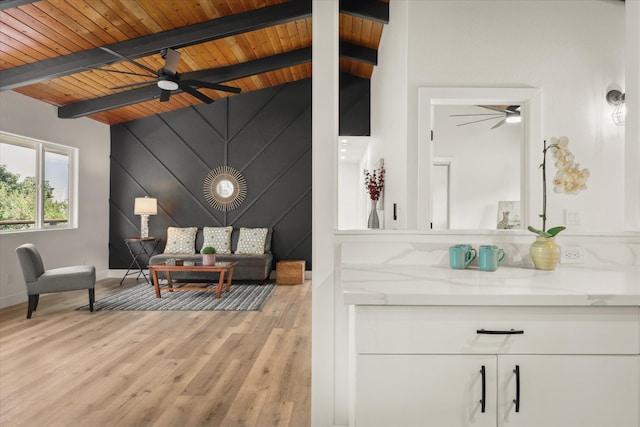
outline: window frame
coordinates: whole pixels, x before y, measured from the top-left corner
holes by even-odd
[[[0,234],[5,234],[26,232],[77,229],[77,203],[76,205],[78,191],[77,168],[77,161],[79,154],[78,148],[1,131],[0,132],[0,143],[33,149],[35,150],[36,158],[35,172],[36,188],[36,207],[34,227],[29,229],[5,230],[0,230]],[[69,161],[68,172],[68,218],[67,225],[63,226],[45,226],[44,217],[44,192],[45,170],[45,153],[47,152],[68,156]]]

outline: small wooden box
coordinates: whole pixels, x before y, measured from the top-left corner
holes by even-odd
[[[276,285],[298,285],[304,283],[305,261],[303,260],[288,260],[286,261],[280,261],[276,263]]]

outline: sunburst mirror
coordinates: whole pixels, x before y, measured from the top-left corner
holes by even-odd
[[[235,209],[243,203],[247,193],[247,187],[245,179],[242,174],[232,167],[226,166],[220,166],[210,171],[205,179],[203,188],[205,197],[211,206],[216,209],[222,211],[229,211]]]

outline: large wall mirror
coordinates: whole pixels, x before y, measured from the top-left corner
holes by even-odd
[[[418,228],[433,230],[519,230],[527,223],[529,202],[528,183],[530,148],[531,142],[540,140],[540,98],[538,89],[472,88],[421,88],[419,92],[420,143],[418,185]]]
[[[375,153],[373,146],[372,138],[367,136],[340,136],[338,142],[338,229],[345,230],[367,229],[367,216],[369,212],[370,202],[365,187],[364,170],[375,167],[373,157]]]

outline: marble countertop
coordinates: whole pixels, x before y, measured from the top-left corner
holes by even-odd
[[[447,265],[423,266],[403,265],[340,264],[339,274],[342,287],[344,303],[350,305],[478,305],[581,306],[598,305],[621,306],[640,306],[640,266],[627,266],[605,269],[560,265],[553,271],[544,271],[531,268],[501,267],[496,272],[487,272],[474,268],[454,270]]]

